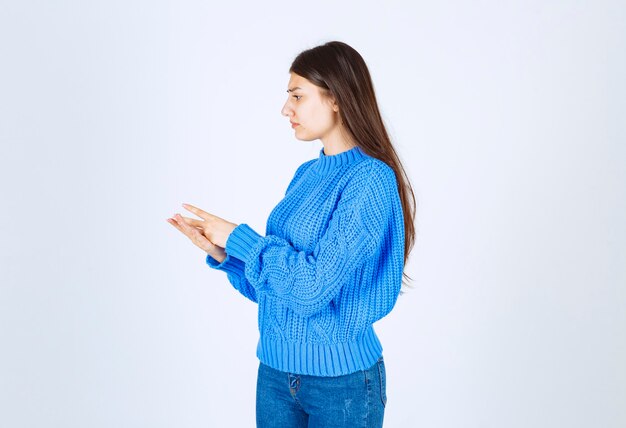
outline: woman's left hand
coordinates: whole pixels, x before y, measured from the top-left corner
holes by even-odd
[[[227,221],[221,218],[188,204],[182,204],[186,209],[201,218],[201,220],[180,216],[188,224],[202,231],[203,235],[214,244],[225,249],[226,245],[226,242],[230,234],[238,225]]]

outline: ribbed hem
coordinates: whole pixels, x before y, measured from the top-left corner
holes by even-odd
[[[358,145],[356,146],[351,149],[334,155],[325,155],[323,147],[320,151],[319,158],[314,165],[313,168],[321,174],[325,174],[340,166],[345,165],[366,157],[367,156]]]
[[[206,263],[211,267],[218,270],[225,271],[228,275],[228,273],[237,274],[244,274],[245,265],[242,261],[228,254],[227,253],[226,257],[223,262],[219,262],[211,256],[207,254],[206,259]]]
[[[268,339],[262,336],[257,347],[257,356],[261,362],[277,370],[297,374],[320,376],[339,376],[370,368],[382,354],[383,348],[371,325],[360,340],[345,343],[329,344],[293,343]]]
[[[251,250],[263,237],[246,224],[240,224],[232,231],[227,240],[225,250],[227,253],[245,262],[246,261]]]

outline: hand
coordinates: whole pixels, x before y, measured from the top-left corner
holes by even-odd
[[[178,213],[167,221],[192,240],[193,243],[208,253],[218,261],[223,261],[226,255],[224,248],[227,240],[230,234],[238,225],[227,221],[188,204],[182,204],[185,208],[204,220],[199,220],[182,216]]]
[[[194,244],[205,251],[220,263],[223,262],[226,257],[226,253],[224,249],[214,244],[205,237],[200,229],[193,227],[186,223],[183,217],[177,214],[172,218],[167,219],[167,221],[188,237],[189,237]]]

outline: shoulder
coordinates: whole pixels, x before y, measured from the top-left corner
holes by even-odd
[[[355,174],[345,190],[346,196],[354,201],[356,217],[361,223],[363,228],[372,236],[381,239],[391,221],[396,216],[399,199],[399,194],[395,172],[388,164],[376,158],[368,157],[355,165]]]
[[[382,218],[387,216],[389,211],[395,204],[395,200],[399,198],[399,193],[394,171],[389,165],[378,159],[369,156],[353,164],[346,175],[346,181],[341,190],[341,199],[347,204],[356,204],[362,212],[377,212],[376,216]]]
[[[354,185],[358,185],[379,188],[395,188],[397,184],[396,176],[394,170],[386,163],[381,160],[367,155],[363,160],[354,165],[353,170],[353,174],[350,180]]]

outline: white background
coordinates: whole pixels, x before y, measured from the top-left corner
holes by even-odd
[[[335,2],[112,1],[13,1],[0,5],[0,427],[254,427],[257,328],[255,306],[232,288],[224,275],[205,266],[205,254],[165,221],[187,202],[263,233],[268,213],[281,198],[298,164],[318,156],[321,142],[299,142],[280,110],[286,98],[289,65],[298,52],[331,40],[342,40],[358,50],[369,65],[383,117],[412,180],[418,202],[416,245],[406,270],[414,279],[414,288],[402,296],[391,314],[376,324],[387,364],[388,398],[385,427],[470,428],[622,427],[626,425],[626,73],[626,5],[619,1],[541,1]]]

